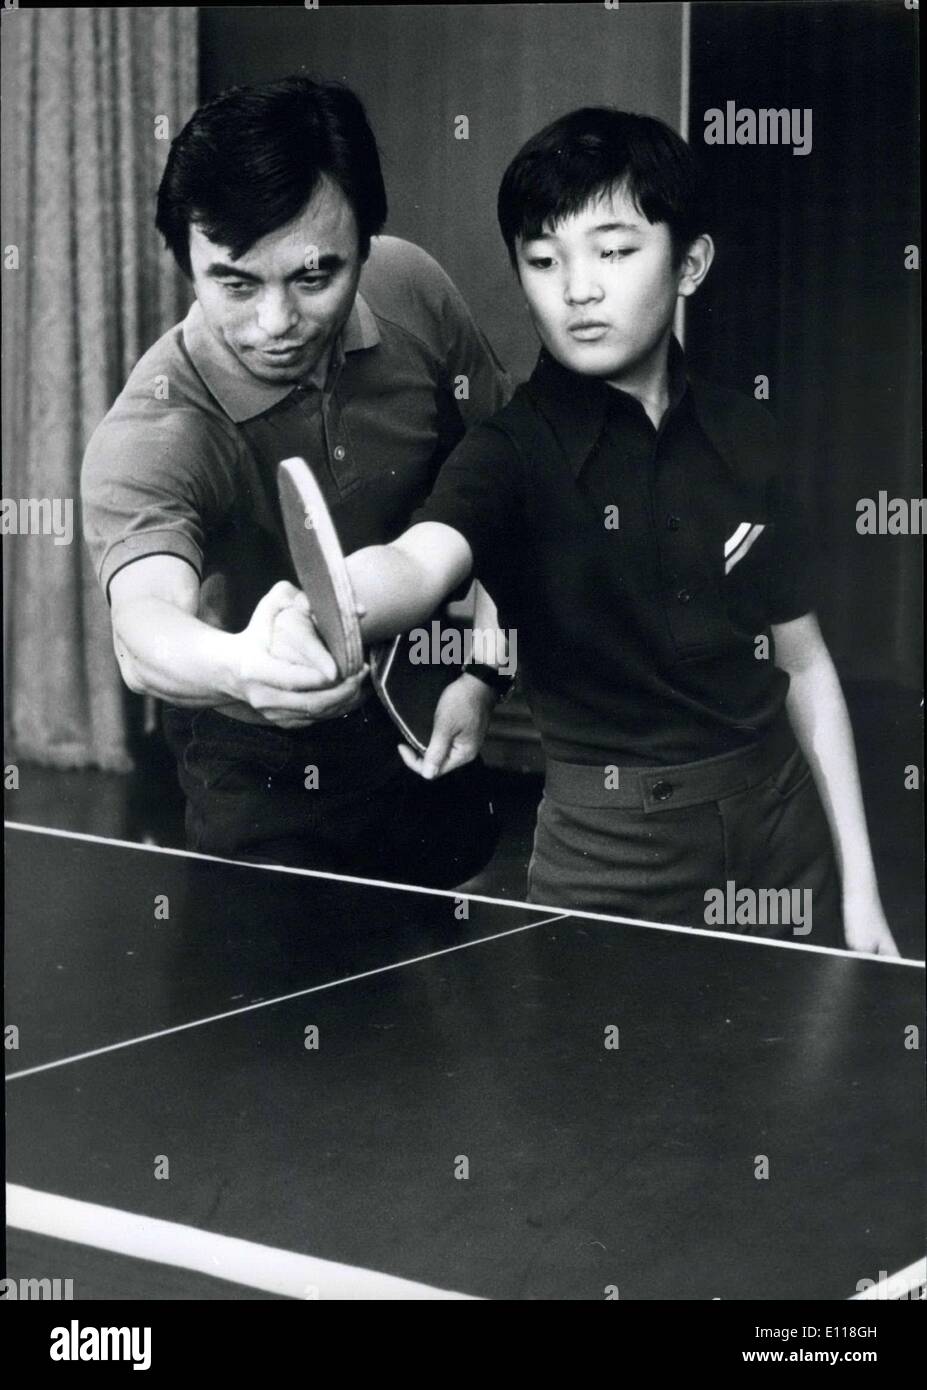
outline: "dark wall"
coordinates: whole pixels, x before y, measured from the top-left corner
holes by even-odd
[[[391,5],[331,6],[323,3],[317,12],[296,7],[201,9],[201,92],[204,99],[233,84],[269,80],[300,70],[347,81],[364,100],[382,152],[390,209],[387,231],[421,244],[438,259],[458,285],[501,358],[518,378],[529,374],[536,356],[535,339],[513,281],[495,218],[495,199],[503,169],[526,138],[555,116],[581,104],[613,104],[656,115],[678,127],[680,111],[681,5],[673,3],[626,5],[610,11],[603,5]],[[454,118],[462,113],[470,119],[470,140],[454,139]]]
[[[921,544],[915,536],[859,536],[855,503],[880,492],[911,498],[920,494],[920,274],[904,266],[905,246],[919,242],[917,15],[899,3],[734,3],[730,0],[692,7],[690,136],[705,161],[712,193],[708,220],[718,243],[719,258],[689,313],[687,350],[700,371],[751,393],[757,373],[771,377],[770,406],[778,417],[801,481],[819,541],[820,617],[841,675],[868,681],[889,680],[918,689],[922,681]],[[803,157],[779,147],[704,145],[705,111],[730,100],[740,107],[812,108],[812,150]]]
[[[770,377],[772,407],[788,440],[819,541],[820,618],[843,677],[921,686],[920,550],[916,538],[856,534],[856,501],[879,492],[914,498],[919,492],[919,273],[904,269],[904,247],[918,240],[918,156],[915,13],[890,0],[806,0],[796,3],[697,0],[691,7],[690,136],[705,158],[713,193],[709,215],[720,253],[706,286],[690,305],[686,347],[699,370],[749,392],[758,373]],[[537,348],[505,257],[493,214],[499,177],[518,145],[545,121],[577,104],[603,102],[649,112],[679,126],[682,14],[678,4],[599,5],[323,6],[317,11],[285,7],[201,9],[201,88],[204,99],[230,85],[274,78],[300,69],[349,81],[365,101],[382,150],[391,208],[388,230],[416,241],[434,254],[456,280],[498,353],[518,378],[529,373]],[[704,111],[729,100],[740,106],[813,109],[813,146],[807,157],[769,146],[704,146]],[[470,117],[470,140],[453,139],[453,120],[460,113]]]

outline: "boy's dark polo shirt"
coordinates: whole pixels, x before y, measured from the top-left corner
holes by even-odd
[[[671,765],[727,753],[757,740],[781,712],[790,680],[774,666],[770,625],[797,618],[813,608],[809,538],[782,468],[771,417],[750,398],[687,378],[682,351],[673,339],[670,355],[670,406],[657,432],[638,400],[600,380],[574,374],[543,351],[533,374],[496,417],[471,431],[445,462],[432,495],[412,521],[440,521],[463,533],[474,554],[474,571],[498,604],[501,625],[517,630],[519,672],[549,757],[584,764]],[[765,527],[725,574],[725,553],[749,527]],[[769,636],[768,659],[754,639]]]
[[[510,398],[510,383],[451,280],[425,251],[399,238],[374,238],[352,311],[334,347],[327,380],[275,385],[258,381],[207,328],[198,303],[140,359],[116,401],[89,441],[82,470],[84,535],[105,593],[120,568],[144,556],[166,553],[187,561],[202,579],[199,617],[230,632],[244,629],[258,600],[280,579],[295,582],[277,503],[276,468],[281,459],[298,454],[309,461],[329,505],[345,551],[393,539],[407,526],[410,513],[428,494],[442,461],[470,424],[489,417]]]

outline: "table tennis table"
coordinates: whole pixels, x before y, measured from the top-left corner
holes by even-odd
[[[922,965],[705,930],[679,928],[228,860],[8,822],[6,856],[7,1068],[8,1278],[71,1280],[74,1299],[123,1299],[846,1300],[871,1283],[870,1296],[914,1297],[922,1278],[923,1050],[910,1044],[921,1018]]]

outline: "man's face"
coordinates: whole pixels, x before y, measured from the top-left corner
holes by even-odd
[[[653,362],[670,331],[678,295],[693,292],[686,282],[685,264],[674,269],[670,232],[667,223],[650,224],[623,191],[593,199],[578,213],[553,227],[546,224],[542,238],[517,242],[518,271],[531,316],[543,344],[559,362],[578,373],[604,378],[619,386],[634,382]]]
[[[276,385],[303,379],[322,360],[347,319],[353,305],[361,269],[358,232],[353,211],[340,189],[324,177],[302,213],[282,228],[260,239],[238,261],[233,260],[226,249],[210,241],[195,225],[190,227],[190,253],[194,287],[208,327],[256,378]]]

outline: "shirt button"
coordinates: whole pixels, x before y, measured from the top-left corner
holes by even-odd
[[[679,529],[681,522],[678,516],[670,515],[672,516],[667,517],[666,524],[667,529],[674,531]]]
[[[674,793],[674,786],[666,781],[661,781],[654,784],[651,789],[652,794],[654,798],[659,801],[665,801]]]
[[[686,604],[690,602],[692,597],[691,592],[686,588],[679,590],[676,596],[678,601],[682,604]]]
[[[346,453],[344,446],[339,445],[334,448],[333,453],[334,458],[338,461],[342,461],[345,457]]]

